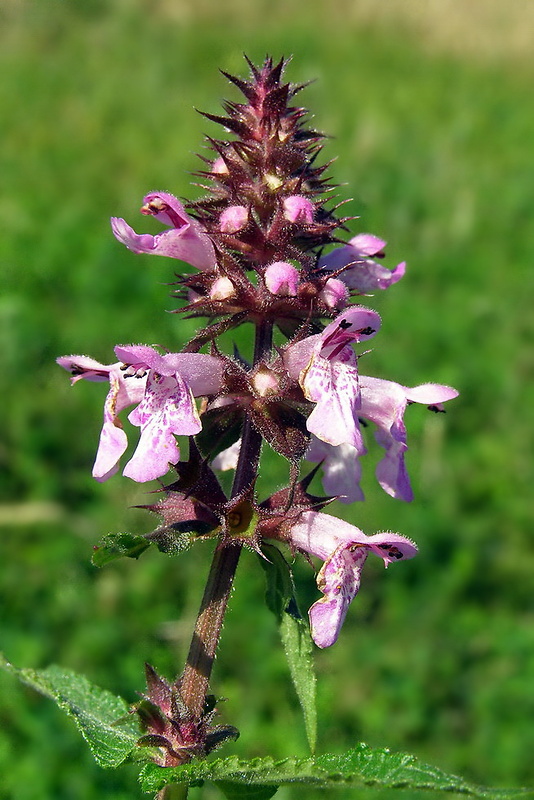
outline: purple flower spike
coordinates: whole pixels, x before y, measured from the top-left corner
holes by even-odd
[[[166,256],[182,260],[201,270],[213,270],[216,265],[215,252],[210,238],[198,222],[187,215],[181,203],[171,194],[161,192],[146,195],[141,210],[142,214],[151,215],[172,228],[156,235],[138,234],[121,218],[111,217],[112,231],[117,239],[133,252]]]
[[[374,291],[378,289],[384,290],[400,280],[405,275],[406,263],[402,261],[394,270],[390,270],[373,260],[372,256],[383,258],[386,242],[370,234],[360,234],[349,241],[347,245],[336,249],[320,259],[317,268],[330,272],[342,269],[338,277],[343,281],[348,288],[362,294]]]
[[[312,605],[309,611],[312,637],[317,646],[324,648],[334,644],[338,637],[350,604],[358,592],[360,587],[362,569],[369,551],[382,558],[386,567],[394,561],[412,558],[417,554],[417,546],[409,539],[398,534],[387,532],[368,536],[359,529],[344,521],[326,514],[311,511],[303,513],[291,530],[290,541],[293,546],[323,560],[323,565],[317,576],[317,585],[324,597]]]

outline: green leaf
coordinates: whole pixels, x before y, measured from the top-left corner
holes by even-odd
[[[143,767],[140,777],[142,787],[145,792],[156,792],[171,781],[188,784],[201,780],[211,780],[223,784],[220,788],[228,787],[227,782],[245,787],[274,788],[288,784],[307,784],[317,788],[369,787],[392,789],[442,791],[488,800],[513,800],[517,798],[534,797],[534,790],[524,789],[507,790],[482,787],[468,782],[459,777],[423,763],[412,755],[392,753],[387,749],[372,749],[363,743],[346,753],[338,755],[331,754],[312,758],[298,759],[292,758],[276,761],[269,757],[243,761],[234,756],[209,762],[203,761],[174,768],[163,768],[150,763]],[[253,795],[226,794],[232,800],[238,797],[257,797]],[[258,798],[268,797],[260,794]]]
[[[311,752],[315,751],[317,728],[316,697],[316,680],[313,665],[312,649],[313,647],[307,624],[301,615],[295,598],[293,580],[289,566],[278,548],[266,544],[262,549],[267,559],[259,559],[266,574],[267,585],[266,596],[268,606],[278,618],[280,633],[294,686],[303,712],[307,736]]]
[[[149,548],[151,543],[144,536],[123,532],[106,535],[95,549],[92,558],[92,562],[96,567],[101,567],[116,559],[121,557],[138,558],[145,550]]]
[[[304,620],[296,618],[291,613],[285,613],[280,625],[280,632],[288,663],[292,680],[303,712],[307,736],[311,752],[315,752],[317,729],[316,696],[316,680],[313,666],[312,647],[313,647],[308,627]]]
[[[129,715],[129,707],[125,700],[93,685],[84,677],[67,669],[51,666],[43,670],[19,669],[10,664],[0,655],[0,666],[40,693],[54,700],[60,708],[72,717],[89,746],[95,759],[100,766],[107,768],[117,767],[127,759],[135,748],[139,733],[137,719],[134,715]]]
[[[270,800],[276,793],[279,787],[275,786],[249,785],[246,784],[228,781],[217,781],[216,784],[228,800]]]

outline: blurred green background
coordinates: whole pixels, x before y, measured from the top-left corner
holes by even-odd
[[[411,385],[429,380],[453,384],[462,391],[445,416],[409,408],[409,465],[417,500],[409,505],[392,500],[375,485],[373,473],[378,453],[372,446],[363,466],[366,503],[343,509],[346,517],[369,533],[391,528],[417,540],[420,557],[384,572],[377,560],[366,567],[363,589],[334,648],[317,653],[321,751],[339,751],[359,740],[410,752],[477,782],[503,786],[534,785],[533,453],[533,418],[534,107],[532,103],[534,8],[530,2],[486,0],[397,1],[191,0],[3,0],[0,6],[0,219],[0,378],[2,398],[0,540],[2,615],[0,647],[16,666],[42,667],[54,662],[86,673],[92,681],[135,701],[146,659],[171,678],[183,663],[210,559],[206,544],[174,560],[155,553],[98,570],[90,565],[91,548],[104,533],[120,530],[148,531],[153,521],[131,505],[146,502],[146,489],[118,476],[101,486],[89,478],[100,426],[104,386],[83,383],[72,390],[54,360],[59,354],[84,353],[109,363],[114,343],[161,343],[177,350],[192,332],[192,324],[164,311],[174,308],[167,291],[176,263],[131,254],[110,235],[109,216],[123,216],[140,231],[149,229],[137,212],[144,193],[158,188],[192,198],[191,177],[204,134],[216,131],[193,108],[218,113],[222,96],[235,96],[216,69],[246,74],[242,52],[259,62],[266,54],[295,56],[287,74],[295,83],[318,78],[300,97],[329,135],[324,158],[338,157],[331,170],[354,214],[353,233],[370,231],[389,240],[389,265],[408,259],[408,275],[399,285],[369,301],[383,316],[383,328],[363,371]],[[274,625],[263,603],[263,577],[252,555],[244,554],[212,682],[216,693],[228,698],[222,714],[243,733],[225,752],[249,755],[306,755],[305,735]],[[96,768],[72,724],[49,702],[2,675],[0,679],[0,799],[18,800],[128,798],[139,796],[132,767],[112,774]],[[303,607],[318,597],[309,565],[296,565]],[[284,480],[283,466],[265,470],[265,494]],[[322,795],[284,788],[280,799]],[[192,791],[192,797],[216,798],[214,789]]]

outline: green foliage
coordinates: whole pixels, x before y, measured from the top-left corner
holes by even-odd
[[[308,627],[299,610],[295,595],[293,580],[289,566],[276,546],[264,545],[263,550],[265,557],[258,559],[265,572],[267,583],[266,597],[267,605],[277,618],[281,637],[293,683],[303,711],[309,746],[313,754],[315,750],[317,733],[316,682],[312,653],[312,643]]]
[[[122,764],[132,753],[139,733],[137,719],[129,713],[129,707],[123,699],[90,684],[85,677],[63,668],[52,666],[44,670],[17,669],[0,656],[0,667],[17,676],[22,682],[55,701],[60,708],[73,718],[82,735],[87,742],[97,763],[103,768],[115,768]]]
[[[107,534],[95,549],[92,558],[92,563],[96,566],[100,567],[104,566],[117,558],[125,557],[137,559],[149,548],[151,543],[144,536],[128,533]]]
[[[362,787],[386,787],[391,789],[424,790],[460,794],[488,800],[505,800],[522,797],[533,797],[534,791],[522,790],[495,790],[477,786],[462,779],[420,762],[413,755],[392,753],[386,749],[372,749],[362,743],[346,754],[319,756],[315,758],[275,760],[271,758],[260,758],[247,762],[234,757],[173,768],[162,768],[152,764],[144,765],[141,774],[141,785],[145,792],[156,792],[169,782],[193,783],[200,780],[229,781],[247,786],[260,785],[259,799],[270,795],[261,794],[268,785],[277,787],[288,784],[301,784],[328,789],[353,786]],[[245,793],[239,795],[236,787],[235,793],[225,795],[232,798],[257,796]]]

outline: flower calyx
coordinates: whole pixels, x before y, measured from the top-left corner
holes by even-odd
[[[195,758],[203,758],[226,741],[238,739],[239,732],[235,727],[227,725],[213,725],[212,721],[216,714],[216,702],[213,696],[206,697],[205,707],[199,718],[191,713],[181,697],[179,685],[169,683],[157,673],[150,665],[146,664],[145,669],[147,685],[147,692],[131,711],[137,713],[144,733],[137,741],[137,746],[155,748],[154,760],[159,766],[174,767],[187,763]]]

